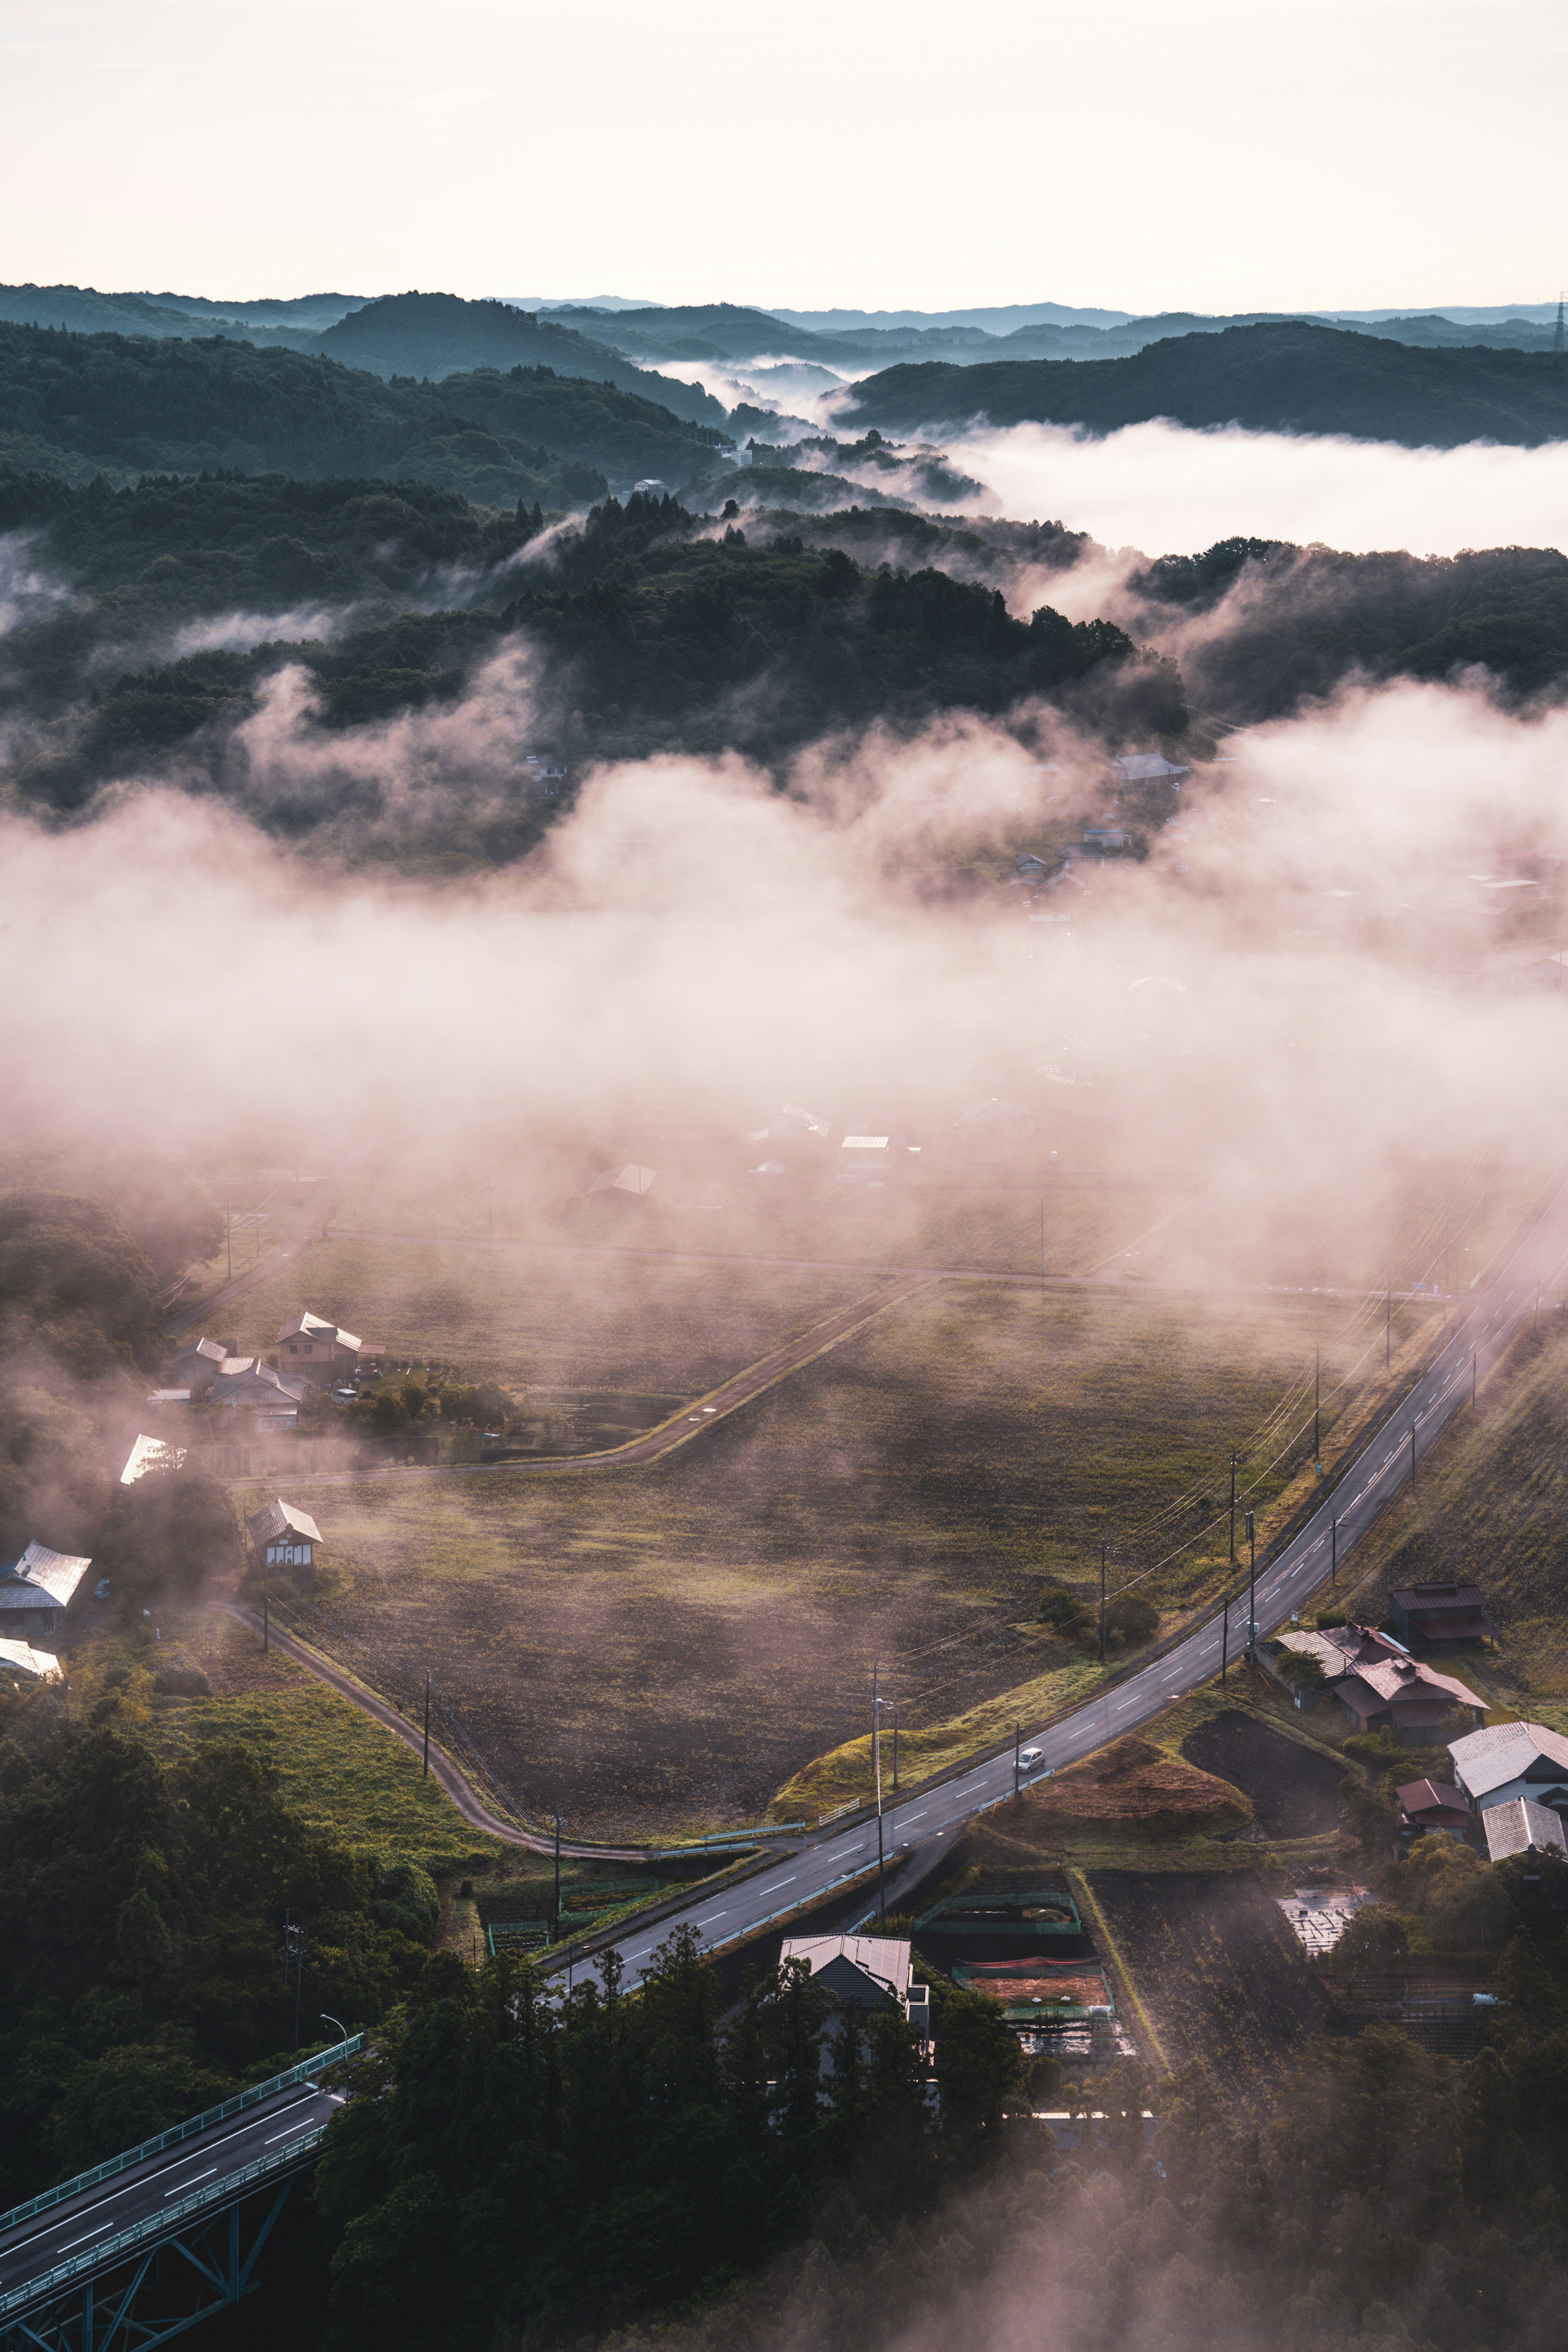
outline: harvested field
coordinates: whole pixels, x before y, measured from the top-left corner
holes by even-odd
[[[289,1490],[321,1524],[330,1574],[321,1638],[368,1680],[410,1704],[427,1664],[514,1795],[532,1810],[562,1804],[586,1834],[632,1834],[755,1819],[800,1769],[841,1749],[810,1791],[824,1803],[862,1783],[870,1663],[881,1657],[886,1696],[899,1706],[908,1772],[921,1766],[922,1735],[1027,1684],[1047,1706],[1098,1675],[1098,1664],[1044,1633],[1036,1616],[1043,1569],[1086,1577],[1085,1532],[1172,1507],[1192,1484],[1215,1474],[1222,1437],[1264,1418],[1321,1320],[1315,1306],[1206,1307],[1195,1326],[1135,1292],[1047,1293],[975,1285],[920,1294],[665,1462],[596,1478],[396,1479]]]
[[[1346,1769],[1336,1760],[1284,1736],[1239,1709],[1229,1709],[1213,1717],[1184,1738],[1180,1753],[1194,1765],[1234,1784],[1249,1800],[1258,1826],[1270,1839],[1296,1839],[1331,1834],[1339,1822],[1339,1787]]]
[[[1169,1756],[1143,1738],[1130,1735],[994,1811],[998,1832],[1040,1846],[1086,1840],[1165,1838],[1237,1829],[1251,1818],[1251,1805],[1229,1781]]]
[[[1271,2080],[1310,2038],[1332,2029],[1331,2011],[1279,1907],[1250,1874],[1169,1874],[1094,1870],[1088,1880],[1170,2066],[1201,2063],[1223,2094],[1237,2097],[1255,2114],[1267,2108]]]
[[[221,1311],[221,1337],[247,1353],[272,1350],[279,1325],[304,1306],[386,1345],[395,1361],[456,1361],[467,1377],[503,1384],[699,1394],[878,1286],[876,1279],[853,1274],[616,1258],[567,1257],[331,1240],[310,1244],[287,1269]]]

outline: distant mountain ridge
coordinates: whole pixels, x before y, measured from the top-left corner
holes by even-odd
[[[1331,435],[1447,448],[1478,439],[1530,446],[1568,437],[1568,372],[1549,355],[1485,349],[1423,350],[1366,333],[1282,321],[1185,335],[1150,345],[1131,356],[1083,362],[1047,361],[895,366],[859,383],[843,413],[859,427],[935,428],[983,417],[996,425],[1039,421],[1106,431],[1159,417],[1195,428],[1238,425],[1254,430]]]

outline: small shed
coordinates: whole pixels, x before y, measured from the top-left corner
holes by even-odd
[[[0,1681],[9,1678],[15,1685],[26,1681],[39,1682],[63,1678],[58,1658],[54,1654],[39,1651],[25,1639],[0,1638]]]
[[[247,1529],[258,1566],[315,1572],[322,1538],[312,1517],[278,1497],[246,1520]]]
[[[593,1179],[588,1187],[588,1197],[614,1201],[639,1201],[647,1195],[656,1181],[658,1171],[629,1162],[617,1169],[603,1171]]]
[[[1436,1783],[1428,1778],[1398,1787],[1395,1792],[1401,1806],[1401,1833],[1409,1836],[1436,1831],[1463,1841],[1474,1817],[1468,1801],[1462,1791],[1453,1783]]]
[[[1447,1646],[1476,1645],[1497,1634],[1497,1627],[1488,1612],[1485,1596],[1477,1586],[1448,1581],[1421,1582],[1390,1593],[1390,1609],[1399,1637],[1406,1643],[1418,1639],[1425,1643]]]

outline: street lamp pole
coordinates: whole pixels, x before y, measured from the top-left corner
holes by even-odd
[[[1238,1451],[1233,1447],[1230,1457],[1229,1541],[1229,1563],[1234,1566],[1236,1561],[1235,1537],[1236,1496],[1236,1475],[1238,1457]]]
[[[1256,1565],[1255,1513],[1249,1509],[1246,1514],[1246,1531],[1249,1545],[1249,1600],[1248,1646],[1251,1664],[1256,1669],[1256,1620],[1255,1616]]]
[[[1107,1632],[1106,1612],[1107,1563],[1108,1545],[1102,1541],[1101,1549],[1100,1600],[1100,1663],[1103,1668],[1107,1661]]]
[[[879,1927],[885,1926],[884,1849],[882,1812],[882,1788],[879,1747],[879,1718],[881,1705],[879,1694],[879,1664],[874,1660],[873,1675],[873,1762],[875,1781],[878,1851],[878,1905]]]

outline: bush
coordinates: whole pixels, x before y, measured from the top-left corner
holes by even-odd
[[[1141,1594],[1121,1594],[1108,1603],[1105,1621],[1108,1646],[1119,1649],[1133,1646],[1152,1637],[1159,1626],[1160,1613],[1155,1605]]]
[[[1037,1613],[1040,1622],[1049,1627],[1066,1641],[1084,1642],[1097,1633],[1097,1619],[1094,1612],[1080,1596],[1059,1586],[1047,1584],[1043,1591]]]
[[[1327,1678],[1321,1661],[1312,1654],[1286,1650],[1280,1654],[1274,1668],[1279,1679],[1293,1686],[1321,1688],[1325,1685]]]
[[[170,1666],[160,1670],[153,1677],[153,1691],[162,1696],[189,1698],[211,1696],[211,1685],[208,1677],[201,1669],[191,1667]]]
[[[1352,1916],[1331,1949],[1331,1963],[1336,1974],[1384,1974],[1409,1955],[1411,1938],[1408,1922],[1392,1905],[1379,1902],[1363,1906]]]
[[[403,1856],[387,1862],[374,1861],[371,1866],[371,1916],[379,1925],[397,1930],[414,1941],[428,1944],[434,1936],[439,1914],[439,1896],[433,1879],[420,1865]]]

